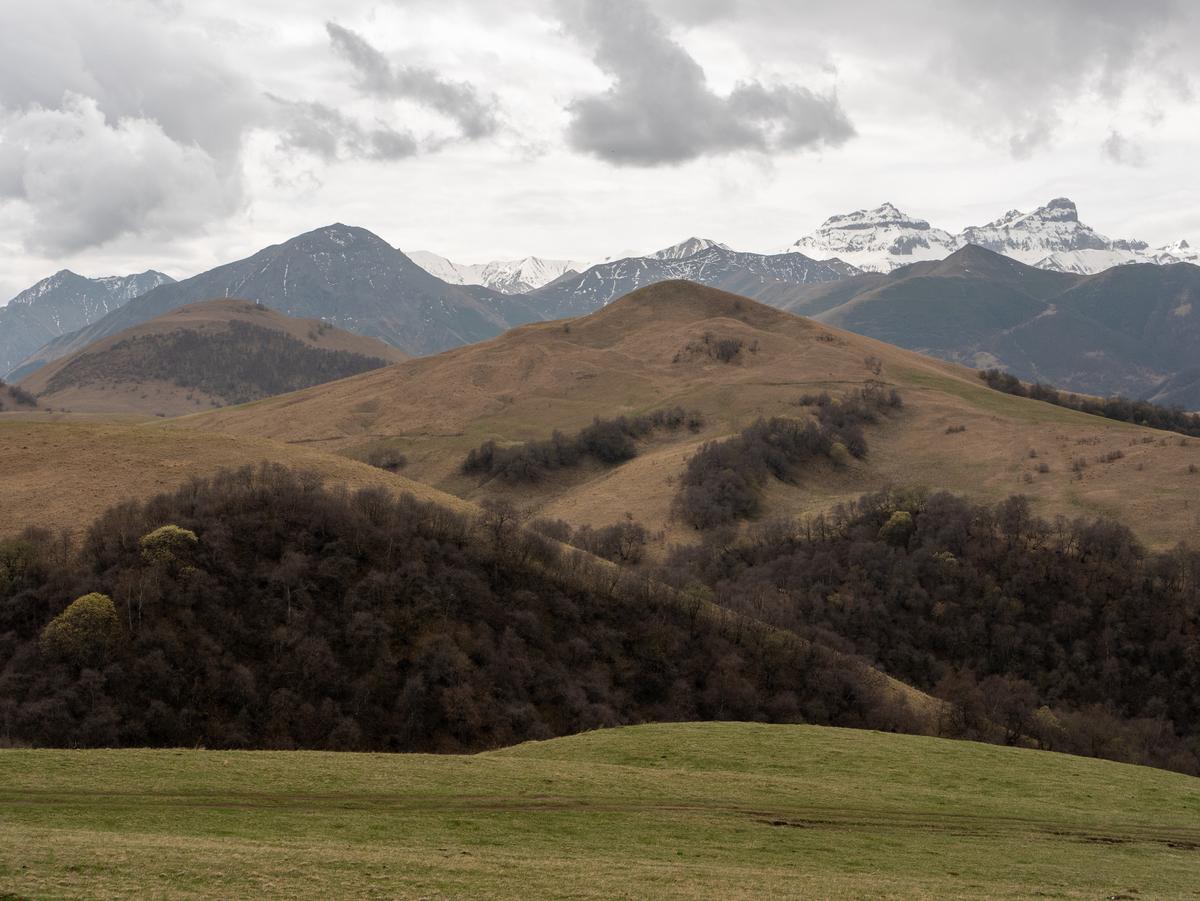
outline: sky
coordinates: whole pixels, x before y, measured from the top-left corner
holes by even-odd
[[[366,227],[403,250],[432,250],[465,264],[524,256],[592,260],[627,251],[647,252],[697,234],[744,250],[779,251],[836,213],[891,203],[950,232],[1068,195],[1084,221],[1111,237],[1200,242],[1200,16],[1191,0],[855,1],[735,0],[254,0],[0,0],[0,302],[62,267],[93,277],[155,268],[182,278],[334,221]]]

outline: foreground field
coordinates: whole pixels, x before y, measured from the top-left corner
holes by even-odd
[[[178,751],[0,751],[0,897],[220,896],[225,897],[750,897],[1200,897],[1200,780],[1149,769],[1053,754],[931,739],[815,727],[730,724],[683,724],[616,729],[467,757]]]

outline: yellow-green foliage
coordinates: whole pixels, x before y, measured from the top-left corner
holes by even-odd
[[[914,528],[914,524],[912,516],[908,511],[896,510],[880,530],[879,537],[889,543],[902,545],[906,543]]]
[[[193,532],[173,524],[169,524],[156,528],[140,538],[141,555],[149,564],[170,565],[178,562],[181,554],[189,548],[198,545],[198,538]]]
[[[121,624],[113,602],[109,596],[96,592],[79,597],[45,627],[41,635],[41,647],[44,652],[69,658],[80,664],[98,663],[106,657],[121,637]]]
[[[6,591],[10,585],[20,579],[29,565],[33,554],[32,545],[25,541],[15,540],[0,542],[0,591]]]

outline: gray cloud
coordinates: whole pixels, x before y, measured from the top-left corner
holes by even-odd
[[[411,100],[438,112],[455,122],[466,139],[476,139],[492,135],[498,128],[496,103],[494,99],[482,97],[472,84],[444,80],[435,70],[414,66],[395,66],[378,50],[357,33],[333,22],[326,22],[325,26],[334,50],[351,64],[357,75],[357,88],[365,94],[382,98]]]
[[[1200,17],[1195,4],[1173,0],[1054,0],[1010,0],[1004,3],[967,3],[960,0],[925,0],[900,6],[889,0],[857,0],[850,16],[842,3],[797,3],[792,0],[727,0],[721,10],[721,28],[726,34],[767,59],[795,52],[797,40],[816,41],[832,56],[862,60],[886,76],[877,95],[882,106],[901,101],[909,112],[938,114],[1022,158],[1047,150],[1056,140],[1069,107],[1101,99],[1114,107],[1134,84],[1178,98],[1189,98],[1199,69],[1194,47],[1200,36]],[[857,115],[888,115],[887,108],[871,108],[871,98],[855,95]],[[668,11],[687,19],[678,6],[687,0],[660,0]]]
[[[318,102],[301,102],[271,97],[280,106],[283,129],[279,140],[282,149],[310,153],[327,162],[349,159],[393,161],[414,156],[421,150],[417,140],[411,133],[398,131],[383,123],[378,123],[374,126],[365,126],[351,119],[332,107]]]
[[[20,202],[28,211],[28,226],[22,237],[27,248],[51,254],[72,253],[127,235],[175,235],[195,231],[214,219],[229,215],[240,205],[239,181],[201,147],[174,141],[156,121],[132,116],[109,123],[95,100],[68,93],[56,110],[36,107],[0,117],[0,199]]]
[[[130,235],[185,234],[199,232],[214,219],[231,214],[243,201],[241,155],[244,137],[261,119],[266,107],[249,81],[224,62],[220,53],[190,33],[176,28],[169,15],[119,0],[101,5],[82,0],[64,0],[51,4],[28,4],[19,15],[6,16],[0,43],[0,201],[18,204],[28,225],[21,238],[27,248],[52,253],[68,253]]]
[[[817,94],[806,88],[792,85],[766,86],[756,82],[740,83],[724,98],[711,90],[702,67],[667,33],[665,27],[642,0],[564,0],[558,7],[566,30],[592,49],[595,64],[614,79],[611,88],[599,94],[579,98],[571,103],[568,141],[573,148],[620,165],[651,166],[681,163],[698,157],[744,150],[761,151],[838,146],[854,135],[854,129],[835,96]]]
[[[1145,152],[1139,143],[1127,137],[1114,128],[1101,145],[1101,152],[1104,157],[1117,164],[1139,167],[1145,165]]]

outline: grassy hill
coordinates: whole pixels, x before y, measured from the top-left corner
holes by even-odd
[[[868,432],[869,454],[842,469],[817,464],[795,487],[777,483],[767,490],[767,514],[807,513],[891,484],[950,489],[981,501],[996,501],[1018,492],[1029,496],[1042,515],[1116,515],[1152,546],[1172,545],[1192,532],[1200,520],[1200,480],[1188,467],[1200,459],[1200,443],[994,392],[973,371],[801,318],[734,295],[684,282],[666,282],[633,293],[597,312],[574,321],[525,325],[496,339],[254,404],[199,414],[168,425],[283,441],[354,455],[382,442],[401,450],[410,460],[406,475],[469,500],[504,496],[544,516],[562,518],[575,525],[612,523],[628,512],[670,540],[686,540],[692,532],[671,518],[671,503],[686,461],[704,441],[729,435],[761,416],[807,416],[797,400],[819,390],[839,397],[877,378],[900,390],[905,409]],[[583,465],[535,483],[517,486],[465,476],[459,469],[468,452],[488,439],[501,445],[547,438],[557,429],[570,434],[598,417],[639,414],[674,405],[703,413],[704,429],[648,437],[636,458],[618,467]],[[742,343],[730,363],[697,351],[706,336]]]
[[[353,375],[406,359],[407,355],[384,342],[338,329],[319,319],[296,319],[244,300],[219,299],[188,305],[94,342],[35,371],[22,382],[22,387],[38,396],[44,405],[81,412],[130,413],[157,415],[179,415],[229,403],[245,402]]]
[[[830,898],[1182,898],[1195,896],[1200,837],[1200,780],[1160,771],[1068,756],[942,740],[819,727],[715,723],[642,726],[596,732],[471,756],[185,751],[0,751],[0,888],[14,896],[497,897]]]
[[[344,457],[309,448],[256,439],[95,421],[44,421],[40,419],[0,417],[0,511],[0,536],[14,535],[29,526],[77,531],[87,528],[105,509],[128,500],[140,500],[177,487],[193,477],[210,475],[224,468],[236,467],[268,460],[321,473],[331,481],[352,487],[385,486],[462,509],[469,506],[430,487]]]

